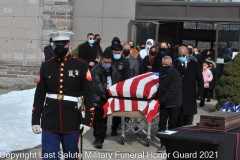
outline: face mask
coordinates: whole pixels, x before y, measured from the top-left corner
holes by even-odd
[[[54,47],[53,41],[52,43],[49,44],[53,47]]]
[[[141,49],[145,49],[145,47],[140,47]]]
[[[114,59],[119,60],[121,58],[121,54],[113,54]]]
[[[126,57],[129,56],[130,52],[129,50],[124,50],[123,53]]]
[[[94,39],[89,39],[88,42],[91,46],[94,42]]]
[[[196,56],[198,53],[198,52],[194,52]]]
[[[61,59],[65,57],[64,56],[68,53],[69,49],[67,48],[55,48],[54,51],[57,56]]]
[[[111,67],[111,64],[108,64],[102,63],[102,67],[107,70],[108,69]]]
[[[164,52],[168,49],[166,48],[161,48],[160,50],[163,52]]]
[[[153,57],[156,53],[157,52],[150,52],[150,53]]]
[[[147,46],[148,51],[151,47],[152,46],[147,45]]]
[[[182,63],[186,61],[186,56],[182,57],[180,57],[178,58],[181,63],[182,61]]]
[[[170,67],[171,66],[163,66],[162,69],[165,73]]]
[[[97,42],[99,45],[101,40],[99,39],[98,39],[97,39],[96,43]]]
[[[203,66],[203,69],[207,69],[207,66]]]

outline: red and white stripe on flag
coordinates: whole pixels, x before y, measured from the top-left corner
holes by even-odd
[[[159,109],[159,104],[158,100],[140,101],[134,100],[130,100],[114,98],[110,98],[107,103],[103,106],[104,112],[104,117],[105,117],[110,114],[119,111],[141,111],[145,117],[147,122],[151,122],[154,116],[155,117],[158,113]]]
[[[143,74],[129,79],[125,80],[114,85],[109,88],[108,92],[110,96],[128,97],[133,98],[144,98],[149,99],[155,97],[156,93],[157,95],[157,90],[159,83],[159,78],[158,73],[150,72]]]
[[[124,97],[131,98],[139,98],[150,99],[145,101],[134,100],[124,99],[112,98],[108,99],[108,102],[103,106],[104,110],[104,117],[105,117],[110,114],[117,111],[141,111],[144,115],[146,118],[146,122],[151,122],[154,116],[156,116],[158,113],[159,104],[158,100],[151,100],[156,96],[159,83],[159,77],[158,73],[153,72],[149,72],[126,80],[125,80],[114,85],[109,88],[108,92],[110,96]]]

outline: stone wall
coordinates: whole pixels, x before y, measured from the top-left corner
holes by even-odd
[[[43,9],[43,29],[42,27],[43,37],[42,50],[43,50],[45,46],[49,44],[49,33],[51,33],[53,31],[57,31],[61,30],[72,31],[73,10],[73,8],[74,0],[44,0]]]
[[[43,7],[42,0],[0,0],[0,42],[0,49],[1,47],[0,56],[0,61],[6,63],[20,63],[23,61],[30,63],[40,63],[42,55],[41,47],[42,39],[42,21]]]

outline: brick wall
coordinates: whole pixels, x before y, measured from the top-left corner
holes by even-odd
[[[72,29],[73,11],[73,7],[74,1],[72,0],[44,0],[43,9],[43,29],[42,27],[43,37],[42,50],[45,48],[43,47],[49,44],[49,33],[51,33],[53,31],[57,31],[62,30],[71,31]]]

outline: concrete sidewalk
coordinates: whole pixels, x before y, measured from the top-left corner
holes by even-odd
[[[163,154],[157,154],[156,152],[160,144],[159,139],[155,136],[157,132],[157,126],[153,128],[155,128],[152,133],[150,147],[146,147],[146,135],[144,134],[137,135],[132,133],[125,133],[126,141],[124,145],[121,144],[121,138],[120,129],[117,136],[110,136],[111,128],[111,115],[108,119],[107,136],[101,150],[94,148],[93,143],[94,139],[93,135],[93,131],[91,128],[83,137],[83,159],[94,159],[98,160],[103,159],[110,159],[108,160],[117,159],[125,160],[130,159],[149,159],[147,160],[156,159],[165,160],[164,156],[167,156]],[[198,114],[194,118],[194,123],[200,122],[200,115],[206,113],[215,111],[215,105],[217,102],[215,99],[210,102],[205,102],[206,106],[202,107],[198,107]],[[38,156],[41,155],[41,146],[31,149],[26,149],[28,150],[13,152],[16,153],[37,153],[38,157],[31,158],[29,159],[34,159],[38,160],[42,159]],[[17,160],[25,160],[23,158]],[[0,91],[0,94],[4,92]],[[4,160],[10,160],[9,158]],[[0,158],[2,160],[5,158]]]

